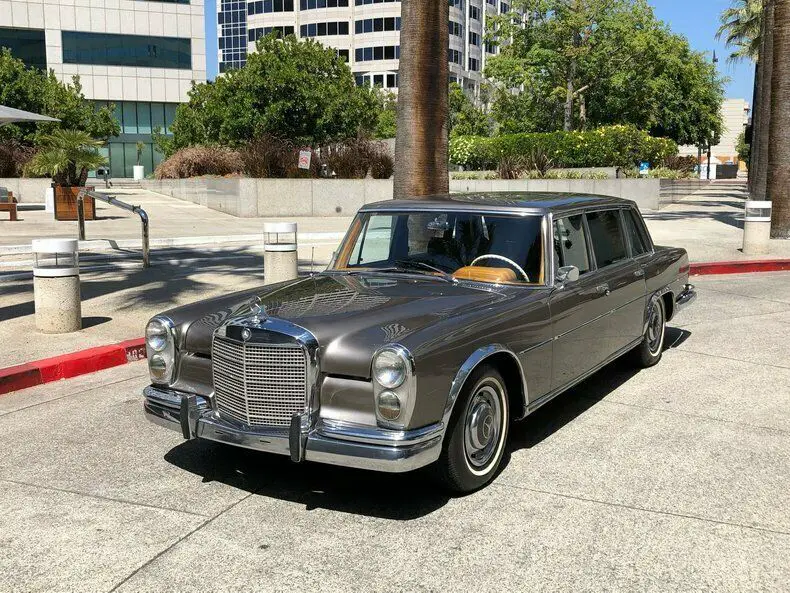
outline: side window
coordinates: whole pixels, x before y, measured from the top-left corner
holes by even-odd
[[[579,270],[581,276],[591,270],[590,260],[587,248],[586,234],[582,214],[554,220],[554,243],[553,247],[554,255],[555,270],[565,266],[576,266]]]
[[[629,239],[633,256],[639,256],[649,251],[648,242],[641,224],[636,220],[636,215],[632,210],[628,209],[623,211],[626,234]]]
[[[359,236],[349,259],[349,266],[365,265],[388,260],[393,231],[393,216],[376,215],[369,218],[365,228]]]
[[[587,219],[593,251],[599,269],[628,258],[619,210],[604,211],[593,212],[587,213]]]

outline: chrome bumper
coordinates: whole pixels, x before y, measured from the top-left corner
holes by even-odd
[[[686,284],[680,294],[676,297],[675,304],[675,310],[679,311],[693,302],[697,297],[697,293],[693,284]]]
[[[290,429],[266,429],[252,428],[220,417],[212,408],[209,400],[203,397],[150,386],[144,389],[144,410],[147,418],[154,423],[180,432],[185,439],[201,438],[255,450],[291,456],[294,461],[310,461],[385,472],[408,472],[433,463],[440,456],[443,430],[443,425],[439,423],[411,431],[396,431],[321,419],[305,432],[301,416],[295,416]]]

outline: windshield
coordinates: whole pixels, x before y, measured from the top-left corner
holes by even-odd
[[[438,213],[434,212],[368,212],[357,216],[330,269],[348,271],[407,272],[486,282],[514,284],[544,284],[544,271],[540,215],[519,216],[465,212]]]

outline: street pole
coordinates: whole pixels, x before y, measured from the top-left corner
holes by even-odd
[[[707,180],[710,180],[711,160],[711,145],[709,140],[708,144],[707,155]]]

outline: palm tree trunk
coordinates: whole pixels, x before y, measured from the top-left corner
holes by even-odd
[[[770,173],[767,184],[767,197],[772,201],[773,215],[771,234],[773,238],[790,239],[790,0],[775,0],[773,20],[773,65],[771,77],[771,112],[768,156]]]
[[[447,0],[403,0],[401,4],[401,19],[398,109],[395,157],[394,194],[395,199],[445,193],[449,192],[448,159],[448,33],[449,5]]]
[[[755,177],[752,187],[751,197],[755,200],[765,200],[769,166],[769,154],[771,150],[769,143],[772,95],[771,91],[774,48],[773,38],[774,26],[774,0],[766,0],[764,7],[763,22],[765,27],[763,40],[764,46],[764,51],[760,58],[762,76],[761,80],[760,103],[757,107],[759,111],[759,128],[753,140],[753,147],[757,150],[758,158],[754,168]]]
[[[753,89],[752,114],[751,136],[749,140],[751,149],[750,160],[748,168],[748,192],[750,196],[755,196],[755,179],[759,161],[761,156],[759,153],[759,132],[761,120],[760,113],[760,106],[762,102],[763,61],[765,53],[765,19],[761,18],[760,43],[759,53],[755,65],[755,77]]]

